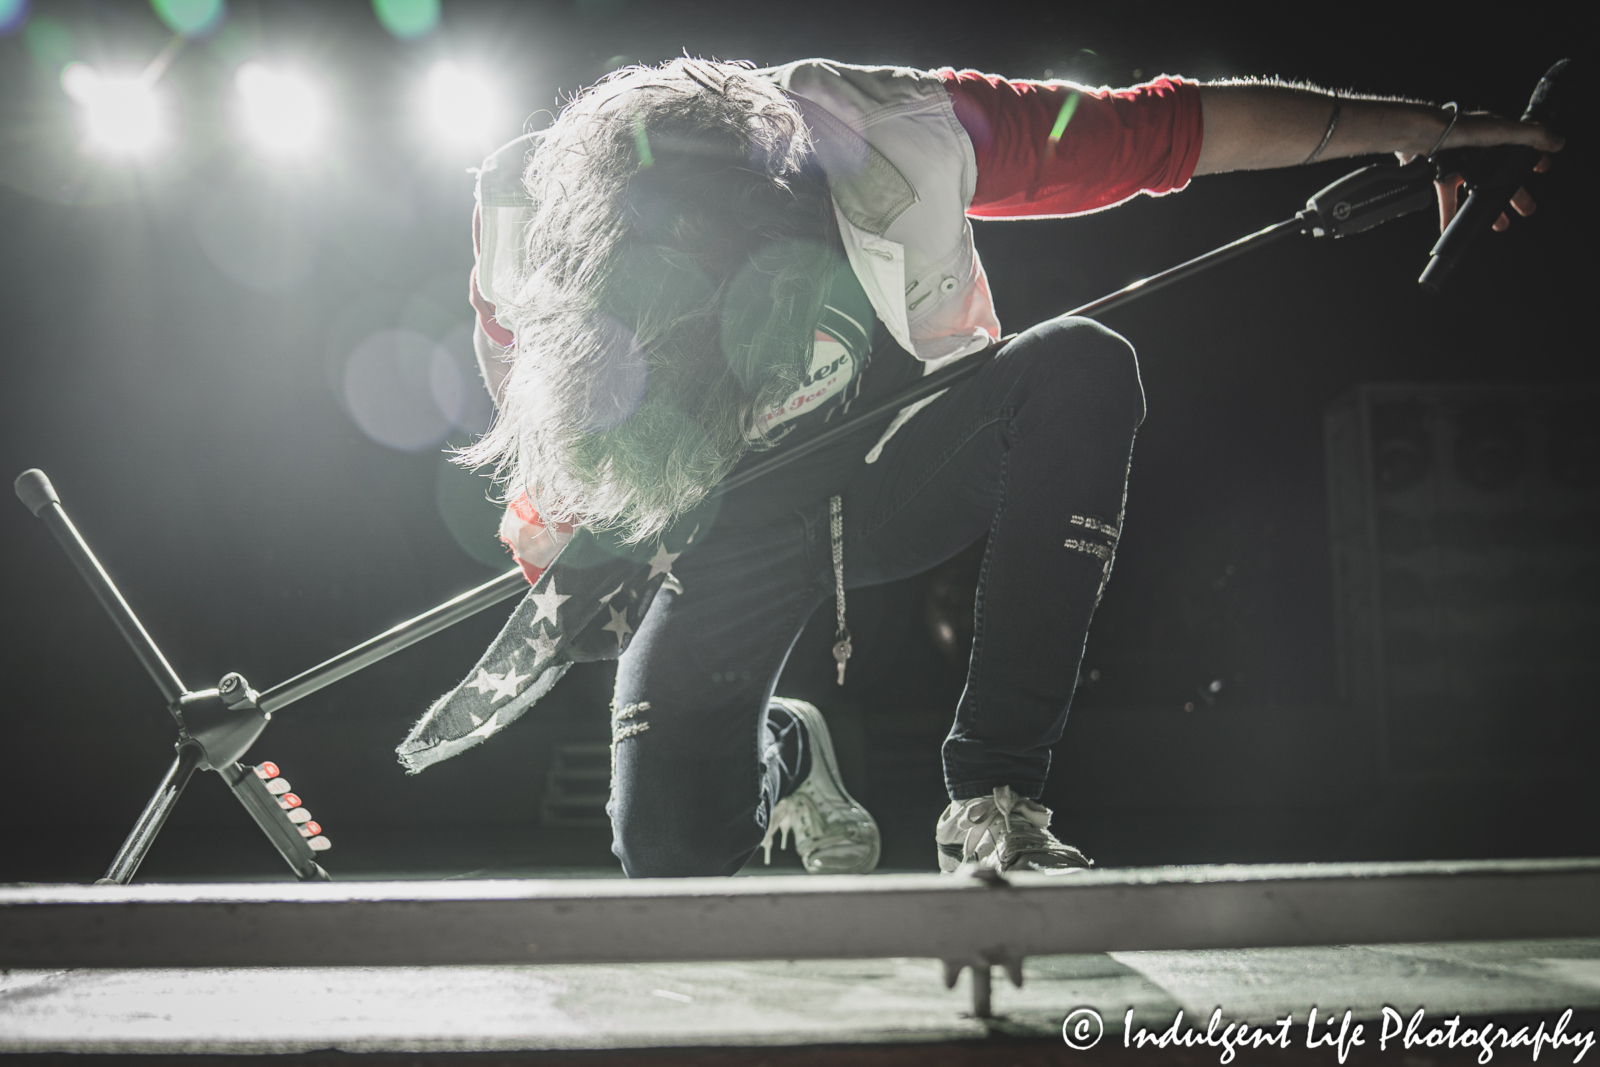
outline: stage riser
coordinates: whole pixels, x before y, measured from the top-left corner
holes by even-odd
[[[1066,879],[1016,875],[1000,886],[965,877],[907,876],[657,881],[552,881],[180,886],[174,885],[0,888],[0,967],[187,967],[597,963],[918,957],[1002,965],[1029,956],[1095,952],[1497,940],[1600,936],[1600,860],[1176,868],[1088,872]]]

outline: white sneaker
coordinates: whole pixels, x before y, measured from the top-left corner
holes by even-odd
[[[787,847],[791,834],[807,874],[867,874],[876,867],[882,850],[878,827],[868,812],[847,792],[839,773],[830,735],[820,712],[813,705],[799,700],[775,697],[771,700],[793,716],[805,729],[811,757],[811,771],[795,792],[776,802],[762,846],[766,863],[770,865],[771,849],[781,834],[780,848]]]
[[[1034,800],[1015,795],[1009,786],[998,786],[990,796],[952,802],[937,822],[936,839],[940,871],[951,874],[964,864],[1001,871],[1028,870],[1057,874],[1086,869],[1094,865],[1080,851],[1057,840],[1048,829],[1052,812]]]

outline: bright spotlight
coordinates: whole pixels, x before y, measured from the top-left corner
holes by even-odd
[[[293,71],[269,67],[256,62],[247,62],[238,69],[235,80],[241,103],[243,124],[251,140],[264,150],[277,154],[296,154],[311,148],[320,138],[325,119],[323,102],[316,88],[308,79]]]
[[[149,155],[165,142],[167,134],[165,109],[153,86],[139,76],[109,75],[81,62],[72,62],[63,69],[61,79],[63,89],[83,110],[86,147],[102,154],[128,157]]]
[[[430,72],[427,85],[427,108],[435,132],[453,142],[475,144],[484,141],[492,132],[499,116],[493,91],[485,80],[445,60],[436,64]]]

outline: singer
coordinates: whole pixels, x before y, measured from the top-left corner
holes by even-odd
[[[927,71],[811,60],[771,69],[685,58],[617,72],[575,98],[547,131],[515,141],[489,159],[480,178],[472,300],[478,312],[477,354],[499,415],[464,462],[495,467],[510,505],[502,532],[532,580],[551,565],[575,526],[618,531],[638,543],[675,531],[686,549],[650,561],[670,578],[636,627],[612,617],[621,654],[613,710],[612,846],[630,876],[728,875],[790,833],[810,873],[867,872],[878,862],[878,828],[843,788],[821,714],[773,690],[797,633],[819,605],[835,600],[837,679],[847,681],[847,590],[917,574],[986,537],[972,656],[942,758],[950,803],[935,825],[938,864],[1068,872],[1091,862],[1054,835],[1040,797],[1065,722],[1091,618],[1109,577],[1122,528],[1130,455],[1146,407],[1135,353],[1123,338],[1090,320],[1059,318],[1025,328],[976,376],[773,476],[726,494],[714,524],[674,525],[747,458],[791,442],[941,366],[993,345],[1003,336],[968,219],[1054,218],[1110,208],[1135,196],[1176,193],[1198,176],[1381,153],[1428,157],[1447,148],[1515,143],[1553,154],[1563,143],[1546,127],[1426,103],[1352,95],[1269,81],[1198,82],[1167,76],[1118,91],[952,70]],[[565,597],[549,585],[536,625],[560,628]],[[1457,184],[1439,186],[1441,222],[1456,210]],[[1511,207],[1528,216],[1535,203],[1519,189]]]

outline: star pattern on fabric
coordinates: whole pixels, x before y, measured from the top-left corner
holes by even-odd
[[[653,579],[659,574],[671,574],[672,567],[675,561],[683,553],[667,553],[664,543],[658,545],[657,551],[649,562],[650,572],[646,580]]]
[[[599,603],[608,605],[611,599],[621,592],[626,585],[626,580],[623,580],[613,591],[598,598]]]
[[[548,618],[553,626],[559,626],[558,613],[560,607],[566,600],[571,599],[571,595],[558,594],[553,579],[548,589],[543,593],[534,592],[529,595],[537,610],[530,624],[536,628],[541,620]]]
[[[513,667],[506,672],[504,676],[494,683],[495,694],[491,699],[491,704],[503,699],[515,697],[517,691],[521,684],[529,679],[531,675],[525,676],[519,675]]]
[[[554,656],[558,643],[557,639],[550,636],[541,627],[534,638],[524,638],[527,645],[533,650],[535,655],[534,666],[535,671],[543,663]]]
[[[616,633],[619,651],[622,647],[625,635],[632,633],[632,627],[627,623],[626,611],[620,611],[607,605],[607,609],[610,613],[612,619],[604,626],[600,628],[604,631],[610,631]]]
[[[499,683],[498,679],[480,667],[476,678],[469,680],[466,685],[477,689],[479,694],[485,694],[495,689]]]

